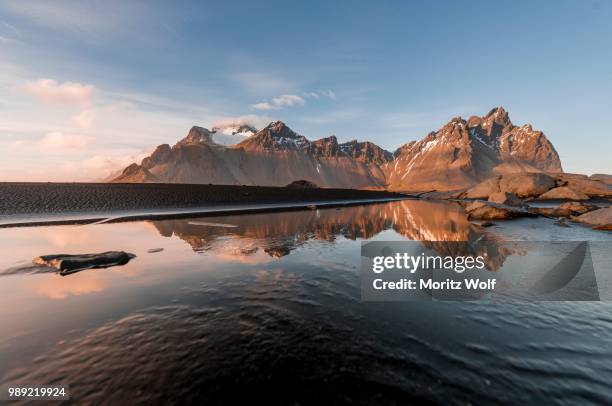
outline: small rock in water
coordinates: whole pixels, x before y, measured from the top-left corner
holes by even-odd
[[[557,207],[531,207],[529,210],[533,213],[548,217],[565,217],[570,218],[578,215],[583,214],[599,209],[600,207],[596,205],[579,202],[566,202]]]
[[[490,227],[495,225],[495,223],[489,221],[485,221],[481,223],[480,222],[480,226],[485,227]]]
[[[148,250],[147,249],[147,253],[155,253],[160,252],[164,250],[164,248],[153,248]]]
[[[509,206],[522,206],[524,202],[512,193],[506,192],[495,192],[490,195],[488,199],[489,202],[496,203]]]
[[[563,227],[569,228],[571,226],[566,223],[565,219],[561,218],[554,222],[554,224],[558,226]]]
[[[608,224],[606,224],[594,227],[593,228],[594,230],[605,231],[612,231],[612,223]]]
[[[37,265],[47,266],[52,267],[57,269],[61,275],[67,275],[87,269],[100,268],[105,268],[114,266],[127,264],[131,259],[136,258],[134,254],[128,253],[121,251],[109,251],[109,252],[90,254],[74,255],[61,254],[51,255],[46,255],[35,258],[32,262]]]
[[[529,207],[529,211],[535,214],[550,218],[563,217],[569,217],[572,215],[572,211],[568,209],[564,208],[556,207]]]
[[[582,214],[599,209],[598,205],[584,203],[580,202],[568,202],[560,205],[558,209],[564,210],[568,210],[574,214]]]

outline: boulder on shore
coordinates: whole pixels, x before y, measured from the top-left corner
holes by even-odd
[[[579,202],[567,202],[560,205],[559,209],[571,211],[573,215],[583,214],[600,208],[599,206],[592,204],[585,203]]]
[[[99,268],[105,268],[114,266],[127,264],[131,259],[136,258],[134,254],[123,252],[125,251],[111,251],[107,252],[91,254],[71,255],[66,254],[46,255],[35,258],[32,262],[37,265],[53,267],[57,269],[61,275],[66,275],[88,269]]]
[[[484,202],[480,201],[476,201],[468,205],[465,209],[468,215],[468,220],[505,220],[525,216],[534,215],[526,210],[522,210],[513,207]]]
[[[564,217],[568,218],[574,216],[582,214],[595,210],[600,207],[595,205],[579,202],[568,202],[564,203],[557,207],[533,207],[529,208],[529,211],[536,214],[548,217]]]
[[[519,172],[517,173],[509,173],[484,180],[463,192],[458,197],[466,199],[487,199],[493,194],[499,192],[513,193],[520,198],[527,198],[536,197],[550,200],[557,199],[574,200],[572,201],[586,200],[592,197],[612,198],[612,185],[608,184],[612,175],[595,175],[589,178],[585,175],[566,173],[549,174],[537,172]]]
[[[568,217],[572,216],[572,212],[567,209],[562,209],[558,207],[531,207],[528,209],[531,213],[547,217]]]
[[[512,193],[521,198],[532,197],[538,197],[556,186],[555,179],[552,177],[543,173],[534,173],[526,172],[524,173],[516,173],[503,175],[499,183],[500,191]]]
[[[499,184],[501,176],[495,176],[497,177],[490,178],[472,187],[462,194],[461,198],[472,199],[488,199],[491,194],[501,191]]]
[[[543,200],[568,200],[577,201],[588,200],[589,196],[581,192],[566,186],[562,186],[554,188],[543,194],[538,197],[538,199]]]
[[[489,195],[488,201],[494,203],[510,206],[522,206],[524,202],[512,193],[504,192],[495,192]]]
[[[612,197],[612,186],[608,185],[598,178],[590,178],[586,175],[567,173],[560,173],[555,176],[555,181],[557,186],[566,186],[574,190],[585,194],[591,197]]]
[[[572,219],[573,220],[596,227],[602,227],[612,223],[612,207],[607,207],[588,212]]]
[[[594,174],[590,176],[590,179],[603,182],[604,183],[608,185],[612,185],[612,175],[606,174]]]
[[[286,185],[285,187],[289,188],[300,189],[316,189],[320,188],[314,183],[306,180],[296,180]]]

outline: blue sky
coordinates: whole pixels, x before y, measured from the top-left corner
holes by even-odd
[[[205,126],[237,120],[262,125],[277,118],[311,139],[334,134],[341,140],[368,139],[390,150],[439,128],[454,116],[484,115],[490,108],[503,104],[517,126],[527,122],[544,131],[555,145],[568,172],[611,172],[612,131],[609,122],[612,87],[612,3],[604,1],[474,2],[437,1],[401,2],[315,1],[239,2],[0,1],[0,149],[12,152],[0,161],[0,180],[95,180],[142,156],[159,143],[175,143],[193,124]]]

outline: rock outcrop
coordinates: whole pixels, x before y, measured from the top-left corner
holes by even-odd
[[[574,218],[574,220],[591,226],[598,227],[601,229],[605,229],[605,226],[612,224],[612,207],[606,207],[591,211],[581,215]]]
[[[523,206],[523,201],[514,194],[506,192],[495,192],[490,194],[487,201],[494,203],[510,206]]]
[[[499,183],[501,192],[512,193],[521,198],[532,197],[537,197],[555,187],[555,182],[554,178],[542,173],[517,173],[502,176]]]
[[[592,204],[585,203],[581,202],[568,202],[560,205],[559,208],[562,210],[566,210],[570,211],[572,215],[577,215],[582,214],[599,209],[599,206]]]
[[[500,182],[501,176],[495,176],[484,181],[470,188],[459,196],[461,197],[471,199],[487,199],[493,194],[500,192]]]
[[[526,210],[522,210],[517,208],[499,204],[477,201],[468,205],[465,210],[468,216],[468,220],[504,220],[527,216],[533,216],[534,214]]]
[[[594,174],[590,176],[590,179],[602,182],[608,185],[612,185],[612,175],[608,174]]]
[[[151,173],[145,166],[134,163],[124,169],[119,176],[117,176],[112,182],[119,183],[150,183],[157,182],[158,178]]]
[[[568,202],[556,207],[533,207],[529,208],[529,211],[536,214],[548,217],[559,217],[570,218],[574,216],[578,216],[585,213],[595,210],[599,209],[600,207],[595,205],[579,202]]]
[[[577,201],[588,200],[589,196],[581,192],[566,186],[561,186],[549,190],[538,197],[538,199],[543,200],[568,200]]]
[[[288,188],[301,189],[315,189],[319,187],[315,184],[311,182],[304,180],[298,180],[291,183],[285,186]]]
[[[555,176],[557,186],[565,186],[577,191],[585,194],[591,197],[612,197],[612,186],[605,183],[602,180],[590,178],[586,175],[567,173],[556,174],[556,178]]]
[[[458,197],[469,199],[487,199],[492,195],[500,192],[512,193],[522,198],[537,198],[543,200],[567,200],[578,201],[587,200],[593,197],[612,197],[612,187],[598,180],[592,179],[585,175],[571,174],[550,174],[526,172],[522,173],[512,173],[490,178],[460,193]]]

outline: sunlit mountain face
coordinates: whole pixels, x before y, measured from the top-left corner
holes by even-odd
[[[393,154],[370,141],[350,141],[342,143],[334,136],[311,140],[290,128],[283,121],[273,121],[257,132],[254,127],[230,123],[210,129],[194,126],[185,137],[173,146],[162,144],[149,156],[128,166],[112,182],[158,182],[269,185],[281,186],[297,179],[304,179],[321,186],[351,188],[387,188],[397,190],[450,190],[468,187],[494,175],[518,172],[562,172],[561,161],[554,147],[542,131],[534,130],[530,124],[519,127],[512,123],[507,112],[501,107],[496,107],[484,116],[472,116],[467,121],[457,116],[437,130],[429,133],[419,141],[411,141],[402,145]],[[232,140],[235,144],[227,146],[227,140]]]

